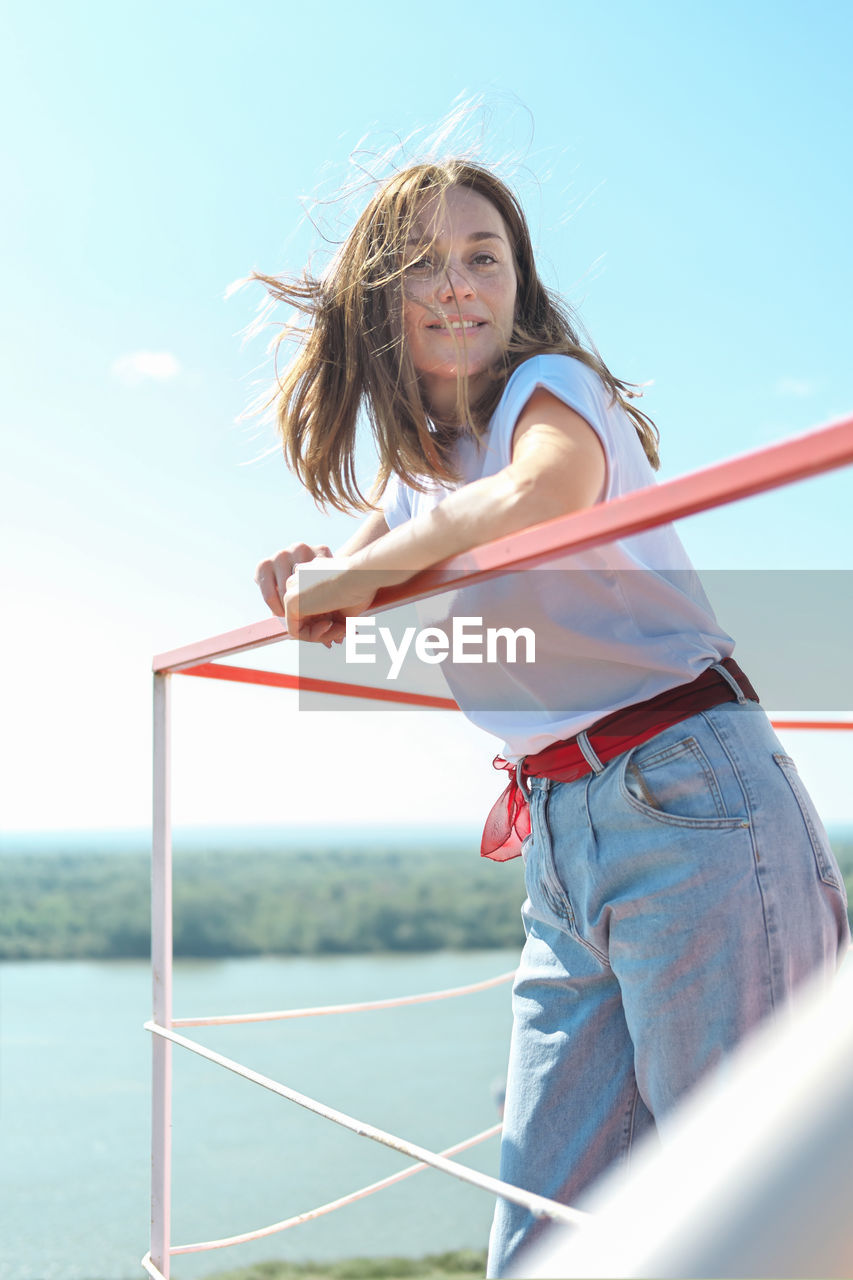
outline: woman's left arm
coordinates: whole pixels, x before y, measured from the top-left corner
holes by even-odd
[[[300,621],[321,614],[337,619],[337,625],[326,633],[324,639],[340,639],[345,633],[345,617],[365,611],[379,588],[402,583],[421,570],[463,552],[531,526],[593,505],[603,497],[606,480],[605,454],[598,435],[585,420],[548,391],[540,388],[529,399],[514,428],[510,464],[496,474],[467,484],[449,494],[435,509],[404,524],[349,557],[338,574],[296,592],[296,581],[290,578],[284,602],[289,633],[298,636]]]

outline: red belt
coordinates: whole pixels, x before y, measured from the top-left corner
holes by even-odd
[[[590,726],[586,732],[589,745],[603,764],[653,737],[667,727],[720,703],[737,699],[733,689],[718,671],[709,667],[693,681],[612,713]],[[517,765],[497,755],[493,767],[511,771],[514,776],[489,813],[482,836],[481,856],[497,861],[505,861],[520,855],[522,841],[531,831],[527,798],[517,779]],[[573,781],[592,772],[592,767],[583,754],[577,736],[551,744],[535,755],[523,757],[521,777],[546,777],[559,782]],[[720,663],[734,679],[747,699],[758,702],[758,696],[750,682],[733,659],[727,658]]]

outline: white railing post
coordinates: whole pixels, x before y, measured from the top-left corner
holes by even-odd
[[[152,944],[153,1022],[170,1029],[172,1016],[172,877],[170,787],[170,675],[155,674],[153,705],[153,829],[152,852]],[[150,1237],[150,1258],[165,1280],[170,1276],[171,1130],[172,1045],[164,1037],[153,1035],[151,1230]]]

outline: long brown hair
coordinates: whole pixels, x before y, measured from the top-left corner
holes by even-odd
[[[307,337],[280,379],[273,397],[286,461],[318,504],[344,511],[372,509],[394,472],[407,484],[423,492],[425,482],[458,483],[452,452],[460,429],[456,423],[431,422],[412,360],[403,338],[402,309],[404,269],[403,249],[425,200],[442,196],[452,187],[464,187],[488,199],[502,217],[510,236],[518,282],[513,333],[502,360],[481,397],[469,405],[466,378],[460,371],[457,382],[457,418],[481,438],[511,374],[523,360],[538,354],[566,354],[592,367],[631,418],[653,468],[658,468],[657,430],[650,418],[629,402],[642,393],[612,376],[591,341],[583,347],[570,308],[544,286],[538,275],[525,216],[515,195],[487,168],[465,160],[417,164],[401,170],[378,189],[323,276],[289,281],[252,272],[274,296],[308,317]],[[363,408],[373,430],[380,468],[369,500],[358,487],[354,464],[358,413]]]

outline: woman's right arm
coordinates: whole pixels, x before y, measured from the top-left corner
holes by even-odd
[[[287,580],[294,573],[296,565],[321,557],[332,557],[332,552],[327,545],[310,546],[304,543],[296,543],[282,550],[274,556],[259,563],[255,573],[255,580],[259,587],[265,602],[274,615],[283,618],[285,614],[282,599],[285,593]],[[371,513],[352,536],[335,554],[335,558],[349,556],[361,550],[389,532],[383,511],[378,510]]]

